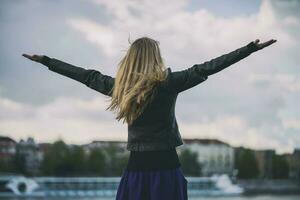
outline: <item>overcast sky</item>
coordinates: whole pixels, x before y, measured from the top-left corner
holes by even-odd
[[[231,0],[222,5],[216,0],[180,0],[176,1],[162,0],[134,0],[128,1],[96,0],[56,1],[24,0],[20,1],[2,0],[0,4],[0,117],[0,135],[5,135],[17,140],[31,136],[39,142],[52,142],[60,137],[67,142],[81,144],[96,140],[127,140],[127,125],[117,121],[113,113],[104,109],[110,104],[106,96],[80,83],[51,71],[46,67],[22,57],[22,53],[46,55],[81,67],[98,70],[113,77],[117,70],[117,64],[124,54],[129,45],[127,40],[129,36],[133,40],[142,36],[151,37],[159,41],[165,63],[175,71],[184,69],[237,49],[258,38],[263,42],[272,38],[277,39],[277,43],[250,56],[222,71],[209,77],[208,80],[180,94],[177,99],[176,114],[182,138],[214,138],[222,140],[234,146],[244,146],[259,149],[274,148],[280,153],[293,151],[294,148],[300,148],[300,108],[298,104],[300,93],[300,34],[300,1],[294,0],[261,0],[249,1]]]

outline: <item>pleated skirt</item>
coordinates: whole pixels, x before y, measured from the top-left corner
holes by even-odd
[[[129,166],[135,169],[126,168],[123,173],[117,191],[116,200],[188,200],[187,190],[187,186],[188,182],[184,175],[182,171],[181,166],[178,166],[178,162],[172,166],[165,167],[165,169],[161,168],[159,170],[157,162],[156,162],[159,156],[156,155],[163,154],[160,152],[156,152],[155,157],[148,154],[139,154],[139,156],[143,155],[145,157],[142,159],[135,155],[129,158]],[[177,160],[176,155],[174,152],[166,153],[164,157],[168,154],[170,155],[169,159],[166,159],[167,161]],[[147,161],[151,165],[155,164],[153,169],[147,169],[146,171],[145,164],[146,160],[151,160],[151,162]],[[137,165],[140,165],[142,169],[138,169]],[[170,158],[174,155],[175,159]]]
[[[169,170],[137,171],[131,171],[125,170],[120,181],[117,193],[116,200],[187,200],[187,184],[188,182],[184,176],[180,167],[173,169]]]

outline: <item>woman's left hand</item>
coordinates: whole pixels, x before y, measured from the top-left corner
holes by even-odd
[[[254,43],[256,46],[257,50],[260,50],[276,42],[278,40],[272,39],[263,43],[259,43],[259,39],[256,39],[254,42]]]

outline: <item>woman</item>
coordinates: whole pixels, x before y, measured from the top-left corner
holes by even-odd
[[[187,199],[187,181],[182,172],[181,167],[176,150],[176,147],[183,144],[174,112],[176,100],[178,94],[193,87],[206,80],[208,76],[214,74],[246,57],[254,52],[270,45],[277,41],[272,39],[264,43],[259,43],[258,39],[247,44],[233,51],[201,64],[196,64],[184,70],[172,72],[170,67],[166,68],[160,53],[159,42],[148,37],[141,37],[133,42],[130,46],[126,54],[119,63],[119,67],[115,78],[105,75],[98,71],[91,69],[84,69],[44,55],[31,55],[23,54],[23,56],[31,60],[44,64],[50,70],[78,81],[95,90],[111,98],[110,104],[108,108],[112,111],[116,111],[117,116],[116,120],[122,120],[128,124],[128,137],[127,148],[130,152],[129,160],[126,168],[123,173],[117,192],[116,200],[183,200]]]

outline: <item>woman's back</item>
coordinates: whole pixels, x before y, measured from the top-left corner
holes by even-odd
[[[175,115],[175,106],[178,93],[174,91],[172,86],[171,79],[172,73],[170,68],[167,69],[168,74],[167,78],[157,86],[154,90],[154,96],[153,100],[149,103],[145,109],[141,114],[132,124],[128,125],[128,139],[127,148],[128,150],[137,151],[161,150],[170,148],[171,147],[175,147],[183,144],[179,131]]]

